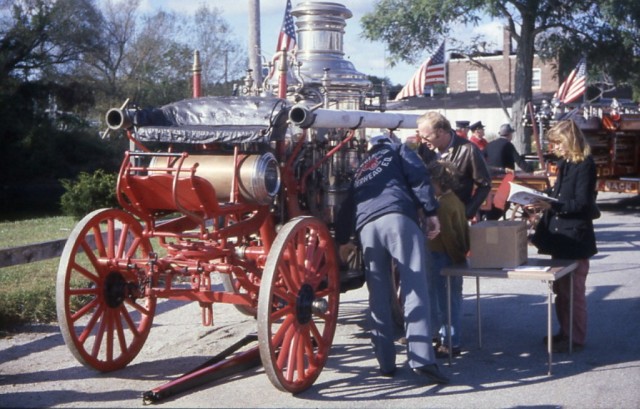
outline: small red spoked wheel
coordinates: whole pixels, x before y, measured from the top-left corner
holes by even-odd
[[[339,267],[333,240],[325,224],[315,217],[303,216],[291,220],[279,231],[268,255],[263,274],[258,301],[258,335],[261,360],[271,382],[280,390],[296,393],[304,391],[314,383],[325,365],[333,339],[337,322],[340,288]]]
[[[527,234],[530,236],[534,234],[536,227],[542,216],[543,210],[536,206],[532,205],[526,205],[514,204],[511,210],[510,220],[515,221],[525,221],[526,226],[527,230]]]
[[[146,265],[152,248],[148,238],[143,237],[141,224],[131,214],[115,209],[101,209],[90,213],[77,224],[66,243],[61,258],[57,275],[56,294],[57,315],[60,329],[66,344],[76,359],[86,366],[105,372],[122,368],[132,361],[142,348],[152,325],[156,302],[156,298],[145,296],[145,287],[148,283],[144,268],[138,267]]]

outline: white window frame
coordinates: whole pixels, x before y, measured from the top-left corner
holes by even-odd
[[[479,89],[478,72],[477,70],[471,70],[466,72],[466,90],[469,91],[478,91]]]
[[[533,68],[532,71],[532,89],[541,89],[542,87],[542,70],[539,68]]]

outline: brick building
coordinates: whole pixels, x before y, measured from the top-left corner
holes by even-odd
[[[490,74],[486,69],[479,67],[460,55],[452,54],[447,65],[447,83],[449,93],[454,94],[466,92],[495,93],[496,89]],[[491,67],[499,84],[500,90],[503,94],[510,94],[514,92],[515,65],[516,57],[512,50],[510,32],[505,27],[503,39],[503,50],[499,52],[482,54],[477,60],[482,63]],[[532,78],[532,93],[537,94],[552,94],[560,87],[555,66],[552,62],[542,62],[539,56],[534,54]]]

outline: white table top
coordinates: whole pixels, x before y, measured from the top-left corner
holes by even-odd
[[[571,272],[578,266],[575,260],[570,260],[534,258],[529,258],[527,262],[519,267],[510,269],[494,268],[472,268],[466,265],[455,265],[443,268],[440,274],[446,276],[462,276],[490,278],[525,279],[535,280],[554,281]]]

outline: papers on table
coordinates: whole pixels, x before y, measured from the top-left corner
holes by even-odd
[[[507,271],[524,272],[544,272],[549,271],[551,267],[549,266],[538,266],[526,265],[522,265],[517,267],[511,268],[504,268],[503,270]]]

